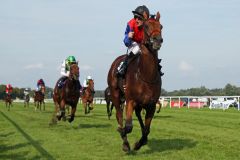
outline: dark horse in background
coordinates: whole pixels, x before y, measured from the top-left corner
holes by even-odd
[[[112,110],[114,106],[111,100],[110,88],[108,87],[107,87],[104,92],[105,99],[106,103],[107,111],[108,118],[109,120],[112,114]],[[110,107],[111,104],[111,109]]]
[[[106,102],[107,112],[108,117],[109,121],[112,114],[112,112],[114,105],[112,101],[110,90],[110,89],[111,88],[107,87],[104,92],[105,100]],[[125,99],[121,99],[120,104],[121,109],[125,108],[124,107]]]
[[[150,132],[150,125],[156,109],[156,104],[160,96],[162,82],[161,77],[158,70],[158,51],[160,48],[163,41],[162,36],[162,26],[160,23],[160,15],[158,11],[155,17],[148,18],[145,12],[144,14],[145,20],[143,25],[144,29],[144,40],[140,45],[141,53],[137,56],[129,63],[125,78],[126,89],[124,91],[126,102],[126,117],[125,126],[123,126],[123,111],[121,107],[120,108],[122,91],[116,72],[119,65],[123,60],[126,55],[119,56],[112,64],[108,74],[108,84],[110,88],[111,95],[112,101],[116,109],[116,117],[119,125],[118,130],[120,134],[123,141],[123,150],[127,152],[131,150],[127,137],[127,133],[131,133],[133,126],[132,119],[132,115],[134,111],[137,117],[141,127],[142,135],[140,139],[136,142],[134,146],[134,150],[139,150],[143,145],[147,144],[148,139],[148,135]],[[145,109],[146,113],[144,123],[141,116],[142,109]]]
[[[12,99],[10,94],[6,94],[5,99],[5,103],[6,107],[8,110],[9,111],[10,111],[10,107],[12,107]]]
[[[95,91],[94,90],[94,82],[91,78],[88,82],[88,86],[82,94],[81,97],[82,102],[84,110],[85,115],[86,114],[90,113],[90,110],[93,110],[93,100]]]
[[[45,94],[45,87],[43,86],[42,85],[39,91],[35,91],[34,96],[35,112],[38,108],[39,109],[41,110],[42,108],[41,108],[43,104],[43,111],[44,109],[45,111],[45,104],[44,100]]]
[[[68,78],[66,79],[64,84],[62,88],[59,88],[58,85],[60,78],[56,84],[54,89],[53,100],[55,104],[55,111],[53,115],[52,121],[53,122],[49,124],[56,124],[58,119],[59,122],[62,118],[65,122],[66,118],[65,113],[65,109],[66,105],[72,106],[71,107],[71,113],[69,118],[68,116],[68,121],[71,123],[74,119],[76,110],[80,95],[80,91],[79,72],[79,68],[77,64],[72,64],[70,67],[70,73]]]
[[[25,106],[29,107],[30,95],[28,94],[24,96],[24,107],[27,107]]]

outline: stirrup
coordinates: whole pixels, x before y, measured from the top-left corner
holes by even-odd
[[[123,84],[124,93],[126,90],[126,84]]]

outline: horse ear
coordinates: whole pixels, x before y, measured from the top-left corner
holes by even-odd
[[[143,16],[145,21],[146,20],[149,18],[146,12],[144,10]]]
[[[159,21],[160,17],[160,13],[158,11],[156,15],[156,20]]]

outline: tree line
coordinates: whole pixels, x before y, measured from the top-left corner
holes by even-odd
[[[204,86],[202,86],[198,88],[194,88],[184,89],[176,90],[169,92],[163,89],[162,90],[162,96],[233,96],[240,95],[240,87],[234,86],[236,85],[228,84],[223,88],[221,88],[209,89]]]
[[[161,94],[161,96],[233,96],[240,95],[240,87],[230,84],[228,84],[223,88],[221,88],[209,89],[203,86],[196,88],[183,89],[171,91],[167,91],[164,89],[162,89]],[[24,88],[13,87],[13,89],[12,96],[14,100],[16,97],[22,99],[24,98]],[[6,85],[0,85],[0,99],[4,99],[4,98],[6,94],[5,93]],[[52,98],[53,89],[49,87],[46,87],[46,98]],[[104,90],[96,90],[95,93],[94,97],[104,97]],[[30,91],[30,96],[33,97],[34,93],[34,89]]]
[[[12,98],[15,99],[17,98],[22,99],[24,98],[24,92],[25,88],[23,88],[13,87]],[[4,99],[6,95],[5,91],[6,89],[6,85],[0,85],[0,99]],[[45,96],[46,98],[50,98],[52,97],[53,89],[49,87],[46,87],[46,92]],[[34,93],[35,90],[30,90],[29,93],[30,96],[33,97]]]

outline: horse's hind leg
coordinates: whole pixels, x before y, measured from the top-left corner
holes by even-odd
[[[148,138],[147,139],[149,132],[150,134],[150,128],[151,122],[155,112],[156,108],[156,104],[153,104],[146,107],[145,123],[145,127],[143,124],[143,121],[142,124],[139,120],[142,130],[142,136],[139,141],[135,143],[134,150],[139,150],[143,145],[147,144]],[[139,118],[138,114],[137,117]]]

